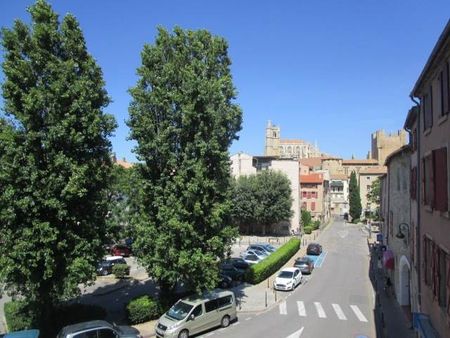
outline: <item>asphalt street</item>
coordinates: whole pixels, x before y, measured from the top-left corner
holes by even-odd
[[[286,299],[266,312],[255,314],[250,313],[246,314],[240,313],[237,322],[225,329],[212,330],[198,337],[238,337],[309,338],[333,337],[338,338],[376,337],[374,314],[374,295],[368,272],[369,264],[367,241],[367,234],[360,231],[360,226],[345,223],[341,220],[337,220],[324,231],[318,241],[322,244],[324,252],[317,260],[318,265],[311,275],[295,291],[290,293]]]

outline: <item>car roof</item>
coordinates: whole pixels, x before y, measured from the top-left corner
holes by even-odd
[[[40,331],[36,329],[32,329],[28,330],[26,330],[11,332],[7,333],[2,337],[7,338],[38,338],[40,333]]]
[[[318,243],[313,242],[315,243],[311,243],[307,246],[320,246],[320,244]]]
[[[226,290],[213,290],[211,291],[207,291],[200,295],[193,295],[185,297],[181,299],[182,301],[192,305],[196,304],[200,301],[215,299],[226,296],[233,295],[234,295],[234,293],[230,291]]]
[[[112,327],[112,326],[109,322],[102,320],[96,320],[92,321],[89,321],[75,324],[64,327],[61,331],[63,333],[62,336],[65,336],[66,334],[80,332],[78,331],[83,331],[89,329],[99,327]]]
[[[123,259],[123,256],[108,256],[104,258],[106,261],[114,260]]]
[[[311,261],[313,260],[309,257],[305,256],[301,257],[296,258],[296,261],[304,260],[305,261]]]
[[[289,267],[287,268],[282,268],[284,269],[280,270],[281,273],[281,271],[294,272],[299,269],[294,267]]]

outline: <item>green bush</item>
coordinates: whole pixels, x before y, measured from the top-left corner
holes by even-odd
[[[356,224],[360,222],[360,219],[359,218],[355,218],[354,220],[353,218],[351,223]]]
[[[320,222],[321,221],[317,220],[313,223],[313,226],[314,230],[319,229],[320,227]]]
[[[313,230],[312,227],[308,226],[306,227],[304,227],[304,233],[307,234],[311,234],[312,230]]]
[[[280,268],[299,250],[300,244],[300,239],[296,238],[291,238],[290,240],[269,256],[260,262],[252,266],[248,269],[245,277],[248,282],[253,284],[257,284],[264,280],[276,272]]]
[[[129,266],[126,264],[115,264],[112,268],[112,272],[116,277],[117,278],[123,278],[128,275],[129,275]]]
[[[34,317],[31,310],[27,306],[25,302],[21,301],[14,300],[8,302],[4,304],[4,313],[6,321],[7,326],[9,331],[17,331],[35,328],[35,322]]]
[[[132,324],[137,324],[145,322],[154,319],[158,318],[161,314],[161,308],[158,302],[146,295],[134,299],[129,302],[126,308],[129,321]]]

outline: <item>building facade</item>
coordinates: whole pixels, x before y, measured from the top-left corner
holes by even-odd
[[[311,173],[307,175],[300,175],[300,183],[301,199],[300,201],[302,210],[306,210],[310,212],[313,220],[326,221],[326,216],[325,201],[327,193],[325,192],[327,184],[323,173]]]
[[[331,175],[330,180],[330,211],[331,215],[343,215],[349,212],[349,181],[347,176],[342,174],[334,174],[336,175]]]
[[[372,191],[372,186],[377,179],[381,176],[387,172],[387,168],[384,166],[373,166],[375,167],[362,168],[359,172],[359,180],[361,203],[362,208],[363,212],[372,213],[376,211],[379,206],[377,203],[372,203],[368,198],[368,194]]]
[[[388,155],[400,148],[408,143],[408,133],[404,130],[400,130],[395,133],[387,133],[383,130],[378,130],[372,134],[371,143],[371,151],[370,156],[377,161],[379,165],[384,165],[386,159]]]

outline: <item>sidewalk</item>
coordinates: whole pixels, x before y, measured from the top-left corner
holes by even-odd
[[[282,300],[286,299],[289,294],[288,292],[282,292],[274,291],[272,287],[276,273],[260,283],[255,285],[243,283],[231,289],[235,294],[237,305],[237,309],[238,313],[257,312],[265,311],[276,305]],[[300,249],[283,267],[291,267],[297,257],[305,255],[307,245],[317,239],[326,226],[322,229],[313,231],[314,232],[308,235],[303,235]],[[157,320],[156,320],[132,326],[139,331],[144,338],[152,337],[156,335],[154,329]],[[261,238],[257,239],[256,236],[252,242],[263,242]]]

